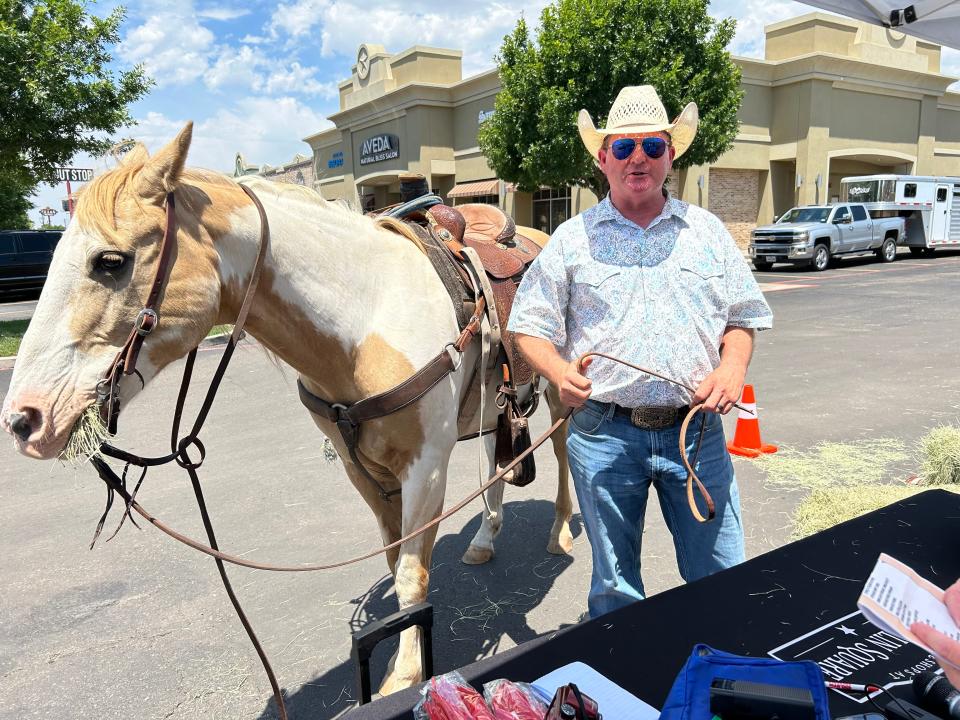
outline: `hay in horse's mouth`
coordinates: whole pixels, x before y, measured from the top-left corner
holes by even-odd
[[[66,444],[59,456],[60,460],[76,465],[82,464],[100,453],[100,447],[103,442],[113,437],[102,419],[99,406],[94,404],[87,407],[76,421]]]

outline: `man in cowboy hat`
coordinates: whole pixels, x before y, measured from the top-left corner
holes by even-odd
[[[681,576],[689,582],[744,560],[738,491],[719,415],[728,412],[740,395],[752,351],[754,331],[772,327],[772,314],[733,239],[718,218],[703,209],[673,198],[663,186],[674,160],[689,148],[696,134],[698,112],[691,102],[672,124],[653,86],[623,87],[612,107],[605,128],[597,129],[585,109],[580,112],[578,125],[582,141],[608,180],[610,192],[599,204],[561,224],[523,279],[507,326],[532,366],[559,389],[562,402],[575,408],[568,427],[568,455],[586,533],[592,547],[593,571],[588,603],[591,618],[645,597],[639,568],[642,532],[649,487],[653,484],[674,542]],[[705,432],[696,471],[716,503],[716,520],[699,524],[686,501],[686,474],[679,452],[679,427],[691,404],[704,403]],[[576,358],[588,351],[601,351],[653,370],[695,389],[694,393],[608,360],[590,358],[580,370]],[[698,432],[691,432],[686,451],[691,457]]]

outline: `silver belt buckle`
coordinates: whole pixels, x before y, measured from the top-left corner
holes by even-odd
[[[672,426],[675,422],[677,417],[677,408],[667,407],[647,406],[649,407],[636,407],[631,410],[631,421],[633,425],[639,428],[649,430],[654,430],[661,429]]]

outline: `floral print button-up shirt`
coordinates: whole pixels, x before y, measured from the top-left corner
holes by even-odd
[[[667,196],[663,210],[645,229],[624,217],[608,198],[560,225],[522,280],[508,322],[508,330],[549,340],[568,361],[590,350],[611,354],[695,387],[719,365],[721,340],[728,327],[763,329],[772,328],[772,313],[734,240],[718,218],[702,208]],[[587,373],[593,384],[592,399],[627,406],[683,406],[691,401],[689,391],[602,358],[595,358]]]

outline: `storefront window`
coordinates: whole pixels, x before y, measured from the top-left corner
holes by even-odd
[[[553,233],[557,226],[569,218],[571,213],[570,187],[558,189],[545,188],[536,192],[533,197],[533,206],[534,226],[538,229],[549,234]]]
[[[455,198],[455,205],[466,204],[474,204],[472,203],[499,205],[499,199],[497,195],[482,195],[478,196],[471,196]]]

